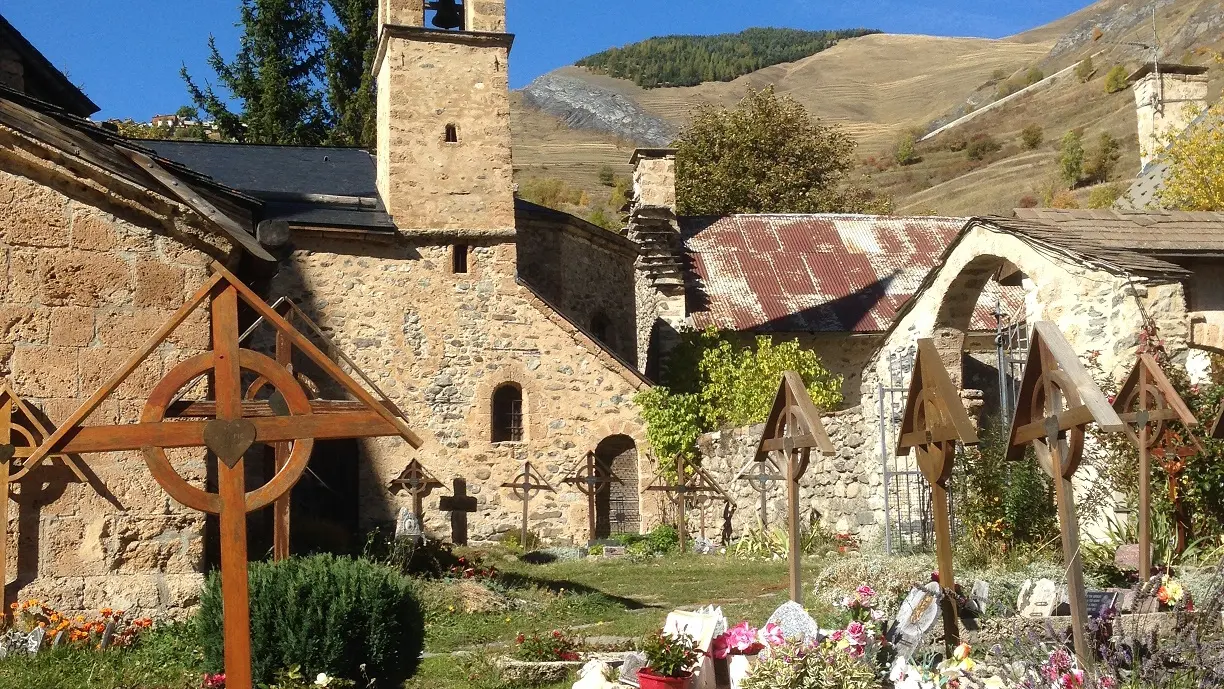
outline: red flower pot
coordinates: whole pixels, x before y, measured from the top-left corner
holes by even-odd
[[[638,678],[640,689],[686,689],[689,685],[692,675],[689,673],[681,677],[664,677],[653,674],[650,670],[645,668],[639,671]]]

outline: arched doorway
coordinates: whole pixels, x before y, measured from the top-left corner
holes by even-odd
[[[638,533],[640,529],[638,461],[637,447],[633,439],[624,435],[612,435],[601,441],[595,451],[600,472],[610,472],[620,479],[621,483],[612,483],[609,490],[599,493],[596,502],[596,539],[602,539],[621,533]]]

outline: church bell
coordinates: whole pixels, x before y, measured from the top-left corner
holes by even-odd
[[[433,0],[426,5],[427,9],[433,10],[435,14],[431,22],[436,28],[447,30],[464,29],[464,18],[461,6],[454,0]]]

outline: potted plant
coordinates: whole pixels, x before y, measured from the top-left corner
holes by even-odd
[[[646,667],[640,671],[638,677],[640,689],[683,689],[687,687],[692,675],[692,668],[701,656],[694,646],[694,640],[686,634],[674,635],[657,632],[647,636],[642,645],[642,651],[646,658]]]
[[[767,645],[776,646],[784,643],[780,628],[770,622],[762,631],[752,627],[747,621],[743,621],[713,639],[711,654],[716,663],[716,672],[720,669],[719,665],[725,663],[726,680],[722,684],[737,689],[756,661],[757,656]]]

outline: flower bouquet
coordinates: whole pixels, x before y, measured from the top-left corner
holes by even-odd
[[[785,643],[780,627],[772,623],[759,630],[751,626],[747,621],[743,621],[720,635],[714,638],[710,654],[717,662],[727,662],[727,679],[732,689],[737,689],[754,664],[758,654],[768,647],[779,646]]]

